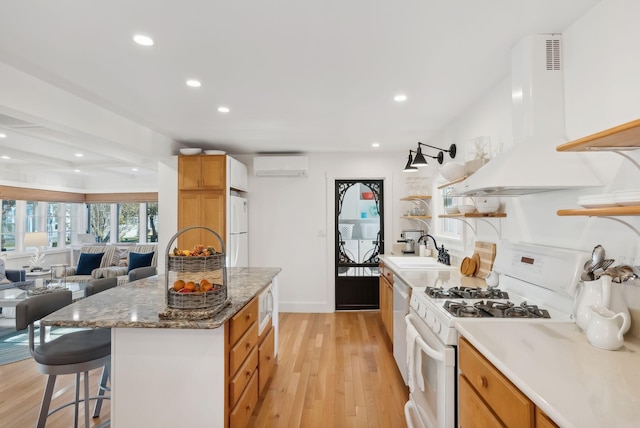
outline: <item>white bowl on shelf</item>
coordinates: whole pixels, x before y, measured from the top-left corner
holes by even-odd
[[[464,214],[473,213],[476,211],[476,207],[474,205],[468,204],[461,204],[463,205],[458,205],[458,210],[462,213]]]
[[[459,211],[458,206],[454,205],[454,206],[445,207],[445,210],[446,214],[455,214],[459,213]]]
[[[475,201],[475,205],[478,212],[484,214],[497,212],[500,206],[500,202],[499,199],[491,198],[479,198]]]
[[[454,181],[464,177],[465,173],[465,166],[462,164],[453,162],[449,162],[440,168],[440,172],[445,179],[449,181]]]
[[[615,204],[623,206],[633,206],[640,205],[640,190],[625,190],[621,191],[617,191],[613,193]]]
[[[207,155],[222,155],[226,154],[226,152],[221,150],[204,150],[204,153]]]
[[[194,155],[199,154],[203,151],[202,150],[201,148],[181,148],[180,151],[181,154],[186,155]]]
[[[579,197],[577,201],[579,205],[585,208],[596,208],[611,207],[619,205],[618,204],[616,197],[613,193],[607,193],[605,194],[601,194],[583,195]]]

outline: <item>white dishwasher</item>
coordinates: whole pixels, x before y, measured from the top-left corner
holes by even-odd
[[[407,371],[407,352],[406,329],[405,317],[409,310],[410,300],[410,287],[401,280],[398,276],[394,275],[393,296],[393,354],[406,386],[408,384]]]

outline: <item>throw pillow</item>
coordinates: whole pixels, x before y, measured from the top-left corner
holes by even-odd
[[[76,275],[91,275],[92,271],[100,266],[104,253],[81,253],[79,259],[78,264],[76,270]]]
[[[129,264],[127,274],[133,269],[141,267],[146,267],[151,266],[152,261],[154,254],[153,252],[147,253],[140,253],[131,252],[129,255]]]

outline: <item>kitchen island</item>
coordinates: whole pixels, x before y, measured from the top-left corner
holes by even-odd
[[[44,318],[41,323],[48,326],[112,328],[111,395],[111,426],[155,426],[224,427],[229,412],[226,405],[228,360],[227,355],[228,321],[270,284],[275,283],[279,268],[229,268],[227,272],[229,305],[211,319],[197,321],[160,319],[158,314],[165,309],[165,280],[163,275],[147,278],[117,287],[76,302]]]

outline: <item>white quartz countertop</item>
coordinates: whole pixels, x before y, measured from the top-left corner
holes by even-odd
[[[456,320],[456,329],[542,410],[561,427],[589,428],[616,427],[640,427],[640,340],[632,337],[625,338],[625,344],[618,351],[605,351],[590,345],[584,333],[573,323],[535,323],[522,320],[514,321],[475,321]]]
[[[477,277],[470,277],[462,275],[459,270],[459,267],[442,265],[442,270],[432,268],[428,269],[402,269],[395,264],[382,254],[380,258],[389,269],[399,278],[405,283],[412,288],[439,287],[448,288],[452,286],[479,287],[487,287],[486,283],[484,279]],[[390,255],[393,257],[400,257],[396,255]],[[417,256],[404,256],[408,258]]]

